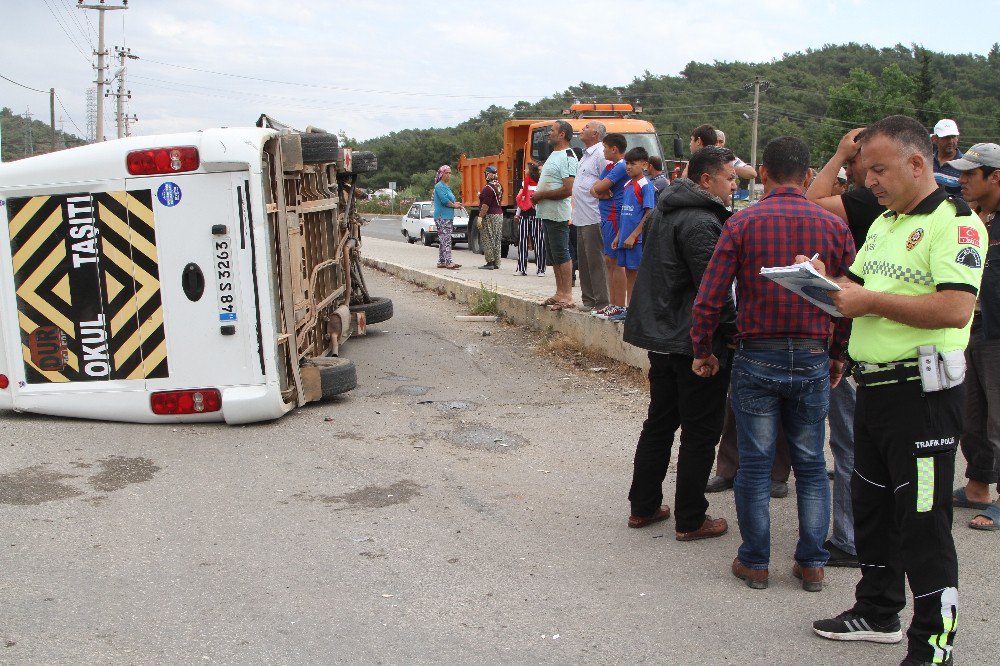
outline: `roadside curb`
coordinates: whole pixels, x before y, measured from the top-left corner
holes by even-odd
[[[648,359],[645,351],[622,341],[622,324],[599,319],[579,310],[553,312],[539,305],[536,298],[510,292],[482,281],[496,290],[498,295],[497,304],[502,317],[513,323],[526,326],[539,331],[552,330],[573,339],[583,347],[634,367],[645,370],[649,367]],[[406,266],[382,260],[362,257],[362,262],[368,267],[393,275],[406,281],[438,292],[462,303],[469,303],[475,300],[479,293],[481,286]]]

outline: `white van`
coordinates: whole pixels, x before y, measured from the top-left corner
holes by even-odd
[[[213,421],[244,423],[277,418],[296,406],[355,388],[355,366],[340,356],[340,345],[351,335],[364,334],[364,325],[392,317],[392,301],[369,297],[360,269],[360,219],[353,210],[357,173],[375,169],[375,156],[340,147],[334,134],[259,127],[224,129],[108,141],[0,165],[0,318],[0,409],[95,419],[140,422]]]

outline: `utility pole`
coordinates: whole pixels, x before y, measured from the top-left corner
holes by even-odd
[[[744,89],[749,90],[752,85],[754,92],[753,121],[752,132],[751,161],[751,166],[757,170],[757,149],[759,118],[759,99],[761,88],[766,91],[770,86],[769,82],[756,75],[754,81],[744,85]],[[755,183],[756,179],[751,179],[749,184],[750,188],[750,201],[754,200]]]
[[[56,152],[56,140],[55,117],[55,92],[54,88],[50,88],[50,118],[51,140],[51,151]]]
[[[126,58],[133,59],[138,59],[138,56],[132,55],[129,48],[115,46],[115,51],[120,63],[120,67],[113,77],[118,79],[118,88],[116,93],[114,94],[117,99],[117,104],[116,117],[118,137],[129,136],[129,129],[128,125],[130,118],[126,115],[124,106],[125,100],[131,98],[131,92],[126,90],[125,85],[126,66],[125,63]]]
[[[127,9],[127,0],[123,0],[123,5],[106,5],[104,0],[100,0],[100,4],[83,5],[84,0],[78,0],[78,9],[90,9],[99,11],[98,49],[94,53],[98,56],[97,71],[97,107],[96,130],[96,141],[104,141],[104,98],[105,94],[104,87],[108,82],[105,77],[106,68],[105,59],[107,52],[105,48],[105,11]]]

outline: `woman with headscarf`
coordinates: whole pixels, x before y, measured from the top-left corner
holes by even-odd
[[[500,268],[500,249],[502,232],[503,214],[502,201],[503,189],[499,181],[496,167],[491,165],[486,167],[485,172],[486,184],[480,194],[480,209],[479,214],[481,237],[481,242],[486,262],[480,269],[494,270]]]
[[[451,176],[451,167],[443,164],[437,171],[433,193],[434,211],[435,224],[438,230],[439,254],[438,268],[457,269],[461,266],[452,262],[452,239],[455,209],[464,209],[463,205],[456,201],[456,197],[448,184]]]

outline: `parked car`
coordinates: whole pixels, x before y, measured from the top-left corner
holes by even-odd
[[[427,201],[419,201],[413,203],[407,212],[401,219],[401,232],[410,244],[420,241],[425,245],[429,246],[438,240],[438,232],[433,215],[434,209],[433,202]],[[452,243],[467,242],[469,217],[465,210],[456,209],[455,213]]]

